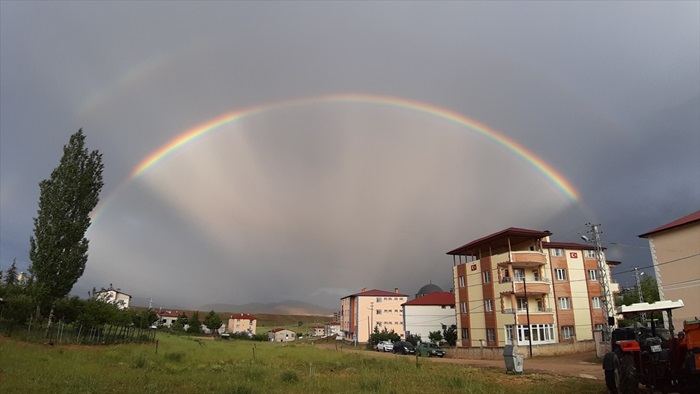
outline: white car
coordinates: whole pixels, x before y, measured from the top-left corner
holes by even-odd
[[[393,343],[390,341],[380,341],[376,346],[376,350],[379,351],[389,352],[393,351]]]

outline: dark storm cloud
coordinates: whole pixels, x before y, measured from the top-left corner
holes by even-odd
[[[608,245],[608,254],[629,266],[651,264],[649,253],[636,235],[697,210],[700,203],[700,32],[698,3],[573,2],[421,3],[288,3],[2,2],[0,16],[0,208],[0,267],[5,270],[15,256],[23,270],[28,264],[28,241],[38,201],[38,184],[57,164],[69,135],[83,126],[89,146],[105,153],[105,209],[91,230],[90,262],[76,293],[113,282],[135,296],[191,307],[212,302],[276,301],[288,297],[334,306],[338,298],[362,287],[399,288],[410,295],[428,281],[451,288],[451,261],[443,253],[468,241],[512,225],[553,231],[555,240],[577,241],[587,222],[602,223],[604,241],[631,246]],[[570,180],[581,194],[574,204],[523,159],[462,126],[399,108],[379,108],[368,105],[324,105],[268,113],[227,126],[192,143],[130,183],[130,172],[149,154],[185,130],[225,112],[280,100],[340,92],[356,92],[394,96],[433,104],[487,124],[532,151]]]

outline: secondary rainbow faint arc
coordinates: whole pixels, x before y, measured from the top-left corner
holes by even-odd
[[[453,122],[471,129],[497,142],[524,159],[549,179],[572,201],[578,201],[578,193],[571,183],[543,160],[510,138],[477,121],[446,109],[422,102],[387,96],[359,94],[337,94],[288,100],[264,104],[220,115],[182,133],[175,138],[147,156],[132,172],[130,180],[137,177],[166,157],[191,141],[225,124],[268,111],[272,110],[305,105],[328,103],[356,103],[382,105],[402,108],[425,113]]]

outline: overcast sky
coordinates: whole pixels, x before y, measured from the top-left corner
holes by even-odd
[[[511,226],[552,231],[552,241],[579,242],[588,222],[600,224],[609,259],[622,261],[617,273],[652,264],[646,240],[636,236],[700,209],[700,2],[672,2],[116,2],[1,2],[0,19],[0,269],[6,270],[15,258],[20,270],[27,270],[29,242],[40,197],[38,183],[55,169],[70,135],[83,128],[89,148],[102,151],[105,168],[100,210],[87,235],[90,240],[89,262],[73,293],[85,297],[89,289],[113,285],[132,295],[136,303],[194,308],[209,303],[272,302],[293,299],[338,308],[340,298],[368,287],[412,294],[429,282],[450,290],[452,259],[444,253],[465,243]],[[220,126],[181,146],[137,176],[131,176],[143,161],[183,133],[224,114],[253,108],[262,110]],[[578,198],[570,198],[556,182],[532,163],[539,159],[574,187]],[[612,274],[625,285],[633,283],[629,274]],[[492,134],[479,133],[469,122],[485,125]],[[356,100],[328,100],[350,94],[362,95]],[[462,123],[445,119],[445,112],[458,116]]]

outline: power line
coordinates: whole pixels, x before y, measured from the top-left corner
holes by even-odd
[[[639,267],[637,268],[641,269],[651,268],[655,266],[660,266],[677,262],[694,257],[699,256],[700,252],[695,254],[691,255],[672,260],[666,261],[662,263],[654,264],[647,266],[643,267]],[[611,275],[617,275],[636,271],[633,269],[630,270],[617,272]]]

